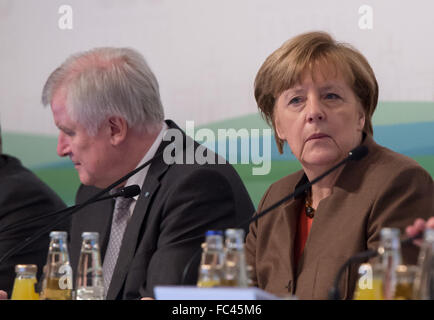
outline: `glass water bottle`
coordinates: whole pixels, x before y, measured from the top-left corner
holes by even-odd
[[[199,276],[197,284],[198,287],[211,287],[220,286],[222,281],[222,268],[224,252],[223,243],[223,236],[221,231],[206,231],[206,240],[203,246],[201,261],[199,271]]]
[[[424,240],[421,246],[418,259],[418,269],[414,285],[414,290],[413,294],[415,299],[426,300],[434,300],[434,229],[426,229],[424,235]]]
[[[248,287],[249,283],[248,278],[244,247],[244,229],[227,229],[225,232],[225,251],[223,271],[224,275],[223,284],[225,286]]]
[[[50,242],[46,265],[44,267],[42,287],[40,298],[42,300],[72,300],[72,288],[73,284],[72,279],[72,270],[70,264],[67,242],[67,232],[59,231],[54,231],[50,233]]]
[[[382,270],[383,278],[383,298],[386,300],[393,300],[395,297],[395,293],[397,282],[397,275],[396,271],[398,266],[402,264],[402,260],[400,238],[400,230],[396,228],[383,228],[380,232],[380,245],[378,250],[379,254],[379,262]]]
[[[104,290],[102,269],[99,245],[99,234],[96,232],[82,232],[82,243],[76,277],[76,300],[104,300]]]

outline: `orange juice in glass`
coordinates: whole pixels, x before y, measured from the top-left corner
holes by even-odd
[[[15,269],[16,273],[16,276],[12,293],[11,300],[39,300],[39,294],[35,290],[35,286],[37,282],[36,277],[37,265],[16,265]]]

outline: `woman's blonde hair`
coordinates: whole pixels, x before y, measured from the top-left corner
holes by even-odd
[[[275,138],[279,152],[283,154],[283,141],[277,135],[273,117],[275,103],[282,92],[292,87],[300,82],[303,73],[306,69],[313,74],[318,66],[332,65],[340,71],[359,100],[365,113],[365,121],[364,132],[373,135],[373,130],[371,118],[378,102],[378,86],[375,75],[366,58],[357,50],[348,44],[336,42],[327,32],[309,32],[295,37],[287,41],[267,58],[259,70],[254,83],[255,89],[254,94],[262,116],[275,131]]]

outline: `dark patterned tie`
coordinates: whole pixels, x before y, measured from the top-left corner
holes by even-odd
[[[112,222],[109,242],[105,256],[103,264],[103,274],[105,291],[105,295],[107,294],[108,290],[116,264],[118,257],[121,244],[123,236],[127,223],[129,215],[129,208],[134,198],[117,197],[116,199]]]

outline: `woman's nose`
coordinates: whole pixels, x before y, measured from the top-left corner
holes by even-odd
[[[312,97],[307,102],[308,106],[307,111],[307,120],[310,122],[318,121],[322,121],[325,120],[326,116],[325,111],[324,113],[324,108],[321,103],[320,99],[317,97]]]

